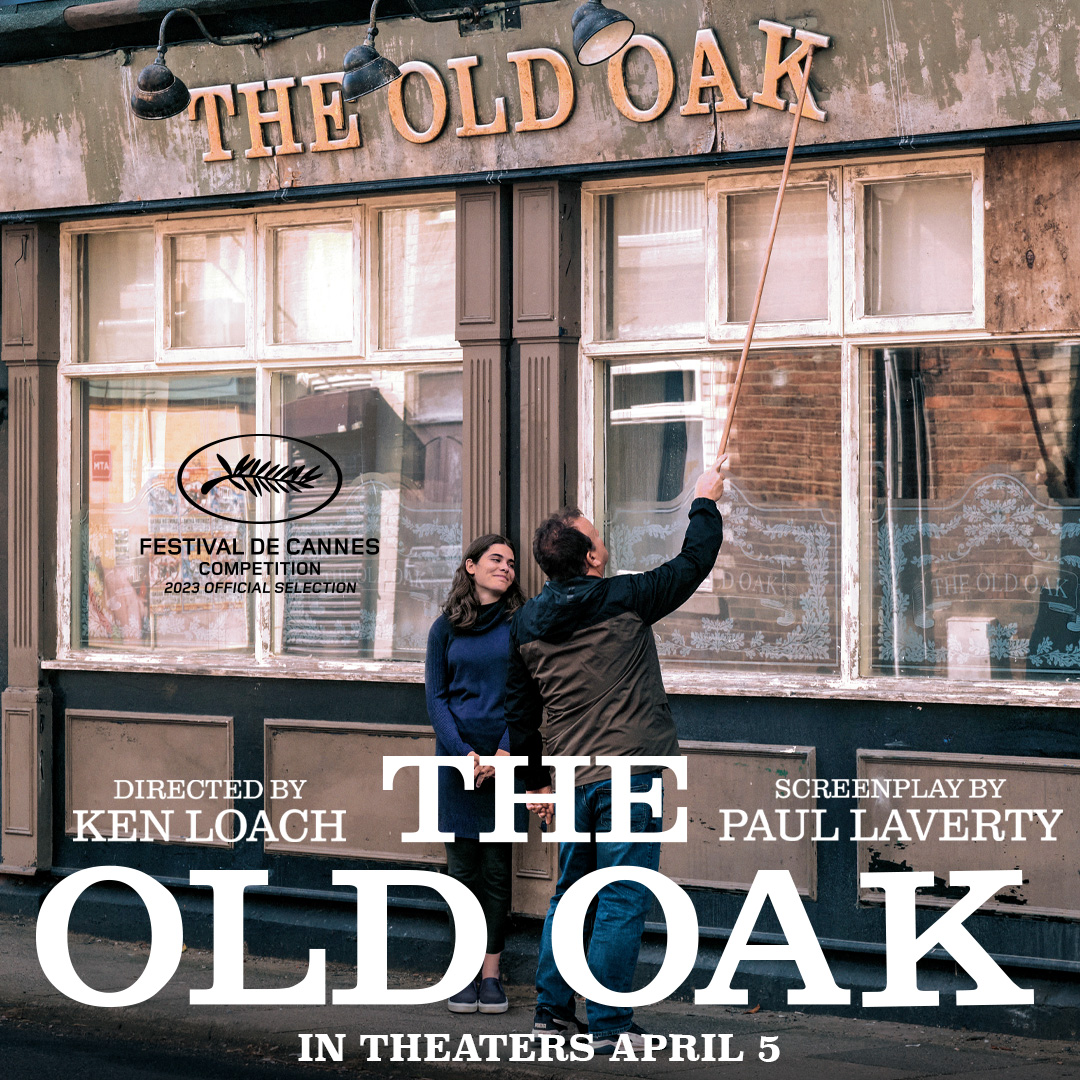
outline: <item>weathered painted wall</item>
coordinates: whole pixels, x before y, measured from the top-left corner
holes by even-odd
[[[433,64],[446,88],[449,116],[440,134],[427,144],[410,143],[393,128],[385,90],[345,108],[358,116],[362,146],[315,153],[311,96],[300,77],[340,70],[344,53],[363,38],[358,28],[319,30],[262,48],[185,45],[169,50],[168,64],[191,87],[231,85],[235,116],[219,105],[225,147],[233,150],[232,160],[204,163],[209,140],[201,106],[197,120],[137,121],[126,104],[137,73],[153,52],[67,60],[0,68],[0,214],[44,208],[158,200],[402,178],[704,154],[727,154],[784,145],[791,115],[752,101],[763,88],[766,36],[757,23],[764,18],[832,38],[832,45],[814,56],[812,88],[827,121],[802,124],[800,142],[829,143],[882,139],[902,144],[915,135],[1080,120],[1080,14],[1072,0],[884,0],[880,5],[840,0],[814,13],[794,0],[779,0],[757,7],[707,0],[700,5],[623,0],[622,8],[636,20],[638,32],[661,41],[674,62],[674,94],[670,105],[657,119],[639,124],[621,115],[612,102],[606,65],[583,69],[572,60],[568,3],[522,8],[523,29],[460,35],[456,23],[426,24],[412,18],[385,23],[378,47],[398,63],[411,59]],[[554,48],[569,60],[576,100],[568,120],[551,130],[514,131],[522,115],[517,70],[506,53],[536,47]],[[289,93],[301,152],[252,159],[245,99],[236,85],[292,76],[297,84]],[[680,115],[687,100],[695,36],[700,26],[713,29],[745,108],[702,115]],[[479,124],[493,120],[495,97],[505,97],[508,132],[459,138],[463,110],[456,77],[447,60],[474,55],[480,60],[472,71]],[[635,50],[627,63],[627,84],[637,106],[645,110],[655,97],[656,75],[643,50]],[[553,71],[542,61],[536,64],[539,117],[552,115],[558,105]],[[406,107],[415,128],[427,127],[431,106],[417,74],[406,91]],[[262,127],[268,146],[280,145],[279,125]],[[274,94],[266,93],[261,108],[274,108]]]
[[[985,164],[987,292],[986,297],[987,328],[997,332],[1050,331],[1072,331],[1080,326],[1080,290],[1076,282],[1075,260],[1080,251],[1080,142],[1068,142],[1026,146],[996,147],[987,151]]]

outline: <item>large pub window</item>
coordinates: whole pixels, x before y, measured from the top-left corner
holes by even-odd
[[[460,349],[454,338],[454,203],[444,195],[423,200],[392,199],[303,210],[68,225],[64,230],[61,431],[71,431],[70,448],[61,455],[62,507],[71,507],[60,531],[61,655],[187,657],[194,653],[248,656],[273,665],[423,659],[426,628],[435,616],[461,549],[463,408]],[[194,456],[185,473],[197,501],[221,515],[201,513],[177,488],[177,469],[192,452],[215,439],[237,438],[237,454],[268,452],[260,432],[301,439],[330,454],[342,469],[342,492],[324,512],[298,519],[309,503],[325,497],[326,476],[310,491],[276,493],[274,523],[244,523],[250,496],[223,482],[203,496],[201,486],[222,470],[212,447]],[[249,563],[272,542],[282,554],[256,570],[225,567],[206,573],[206,545],[223,543]],[[300,571],[288,563],[319,561],[319,581],[347,586],[343,592],[275,588]],[[296,448],[270,444],[276,456],[296,454]],[[220,578],[238,589],[207,591]],[[180,539],[180,552],[159,543]]]
[[[796,169],[786,198],[741,398],[732,424],[723,549],[714,571],[682,609],[654,626],[656,645],[674,686],[694,687],[747,686],[746,677],[790,675],[793,687],[873,686],[883,693],[899,679],[944,679],[965,685],[1080,678],[1080,345],[1073,341],[993,337],[985,331],[982,157],[948,156]],[[615,573],[637,573],[677,552],[696,476],[716,455],[776,190],[774,170],[586,184],[584,210],[586,259],[583,409],[597,420],[586,445],[596,482],[581,496],[604,530]]]
[[[600,482],[590,496],[605,535],[614,573],[636,573],[652,568],[678,552],[697,476],[716,457],[775,196],[775,175],[749,174],[676,183],[606,184],[587,189],[585,215],[593,291],[587,296],[584,352],[601,423],[595,441]],[[837,341],[814,341],[834,333],[840,310],[839,170],[800,170],[793,179],[760,315],[762,348],[752,356],[731,433],[729,478],[724,502],[725,543],[714,570],[682,608],[653,627],[658,651],[669,670],[788,672],[833,678],[840,673],[839,594],[841,475],[841,350]]]
[[[861,350],[868,393],[869,498],[864,521],[868,588],[862,622],[865,673],[941,677],[957,680],[1077,679],[1080,672],[1080,343],[935,344]]]

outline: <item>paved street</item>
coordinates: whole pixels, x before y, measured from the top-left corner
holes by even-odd
[[[0,917],[0,1052],[5,1080],[164,1080],[170,1078],[292,1080],[308,1076],[406,1077],[427,1080],[457,1076],[551,1080],[578,1074],[639,1078],[670,1075],[759,1077],[774,1080],[913,1080],[932,1077],[979,1077],[983,1080],[1054,1080],[1080,1077],[1080,1053],[1072,1044],[994,1034],[764,1010],[700,1006],[672,1000],[638,1012],[640,1023],[654,1033],[686,1035],[678,1061],[665,1049],[652,1061],[539,1061],[533,1044],[510,1037],[531,1027],[532,988],[510,987],[512,1009],[504,1015],[451,1015],[442,1004],[383,1007],[321,1006],[192,1006],[187,991],[211,983],[212,957],[208,951],[188,949],[173,980],[149,1002],[120,1009],[92,1008],[69,1000],[47,983],[38,966],[31,919]],[[71,934],[71,959],[84,981],[101,991],[129,986],[143,971],[147,947]],[[305,965],[292,961],[251,957],[244,978],[248,987],[288,986],[302,979]],[[344,1037],[342,1062],[300,1063],[301,1032]],[[370,1035],[416,1035],[416,1056],[457,1056],[461,1061],[391,1060],[392,1042],[379,1046],[380,1061],[370,1061]],[[329,986],[352,986],[353,971],[333,964],[328,974]],[[780,1049],[775,1062],[758,1060],[764,1038]],[[415,985],[419,977],[396,973],[394,985]],[[403,1041],[401,1057],[409,1059],[409,1040]]]

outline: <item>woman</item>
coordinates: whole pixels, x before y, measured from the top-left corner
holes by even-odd
[[[455,573],[443,612],[433,625],[428,636],[425,676],[428,713],[436,734],[436,754],[474,758],[474,789],[466,790],[458,770],[439,768],[439,828],[455,834],[455,841],[445,844],[449,875],[465,884],[481,903],[488,924],[487,950],[478,980],[447,1000],[451,1012],[503,1013],[509,1006],[501,984],[499,962],[504,940],[511,885],[511,844],[479,842],[478,835],[494,828],[494,769],[479,764],[479,757],[509,753],[509,741],[503,710],[509,652],[509,616],[525,602],[516,580],[514,548],[505,537],[489,533],[472,542]]]

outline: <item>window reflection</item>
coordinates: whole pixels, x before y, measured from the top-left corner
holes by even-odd
[[[838,663],[838,531],[840,496],[839,424],[839,353],[837,349],[756,352],[751,356],[729,442],[730,470],[724,500],[725,541],[714,570],[686,605],[654,627],[659,652],[666,661],[696,665],[835,673]],[[710,356],[609,364],[606,433],[606,541],[611,554],[611,573],[635,573],[654,568],[679,552],[698,475],[715,459],[738,358],[733,353]]]
[[[462,438],[462,382],[460,369],[410,367],[312,371],[281,375],[278,395],[283,434],[311,442],[336,459],[345,478],[340,494],[325,511],[284,525],[285,547],[317,538],[379,538],[378,555],[335,555],[322,560],[322,578],[358,583],[357,592],[314,597],[301,594],[277,594],[277,647],[288,653],[345,658],[422,659],[427,632],[446,593],[461,552]],[[329,477],[308,492],[287,496],[286,517],[327,498]]]
[[[903,315],[970,312],[973,306],[972,285],[972,182],[970,176],[894,181],[868,185],[866,195],[867,273],[867,315]]]
[[[85,233],[76,238],[76,332],[79,345],[78,357],[81,362],[152,361],[154,357],[154,229]]]
[[[597,200],[597,284],[598,336],[606,340],[681,338],[705,337],[705,194],[703,186],[670,188],[653,188],[601,196]]]
[[[172,279],[171,344],[173,348],[207,348],[245,345],[246,335],[246,261],[243,232],[217,232],[184,234],[172,237],[170,242]]]
[[[255,378],[207,377],[92,379],[81,384],[81,471],[76,493],[79,514],[76,544],[78,571],[74,589],[78,637],[83,646],[94,648],[205,650],[250,650],[253,644],[247,598],[205,591],[206,578],[197,573],[198,554],[188,553],[186,541],[223,541],[244,550],[248,526],[201,513],[178,494],[176,476],[181,462],[210,439],[254,433]],[[219,470],[210,450],[195,457],[184,473],[192,495],[216,512],[245,517],[246,496],[223,483],[205,498],[197,493],[202,481]],[[181,552],[144,550],[143,540],[181,541]],[[243,445],[250,453],[254,440]]]
[[[868,580],[874,581],[863,649],[871,672],[970,679],[1077,678],[1080,674],[1080,392],[1077,378],[1080,346],[1069,343],[935,346],[865,350],[865,369],[873,390],[873,412],[867,417],[873,457],[867,533],[872,543]]]
[[[274,260],[273,287],[273,343],[351,342],[353,336],[353,230],[350,222],[278,228],[272,231]]]
[[[454,315],[455,293],[455,206],[446,205],[388,210],[379,213],[380,257],[380,283],[379,348],[391,350],[414,348],[444,348],[456,346]]]

